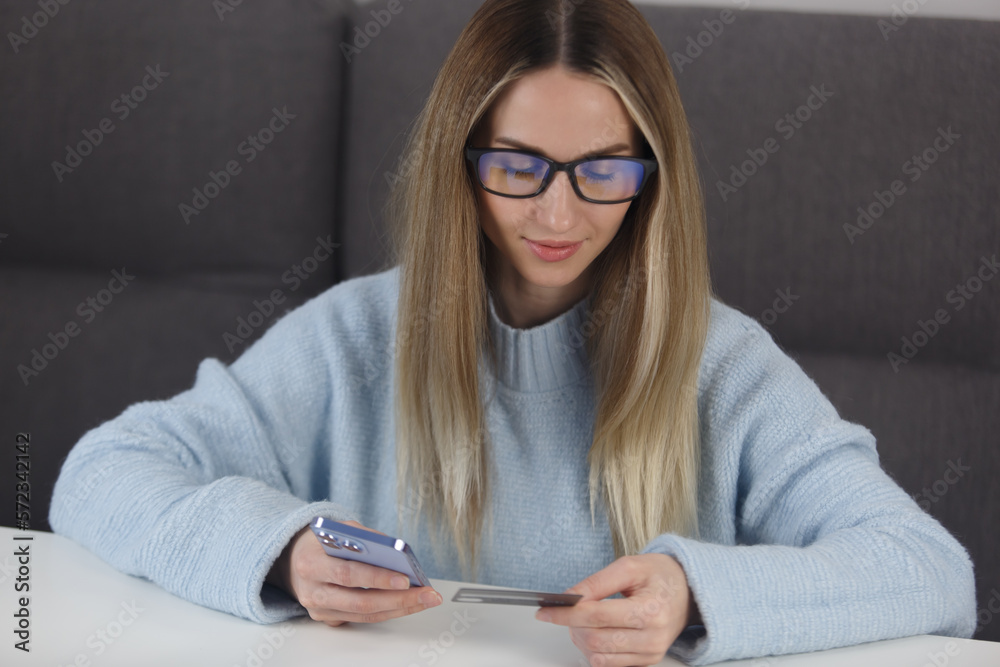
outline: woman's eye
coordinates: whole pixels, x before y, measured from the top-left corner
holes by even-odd
[[[534,164],[519,162],[503,164],[502,167],[506,172],[508,177],[519,180],[535,180],[541,176],[543,169]]]
[[[618,173],[613,171],[609,172],[600,171],[589,169],[582,169],[580,175],[585,179],[589,181],[594,181],[609,182],[613,181],[617,178]]]
[[[539,170],[538,166],[533,163],[525,161],[516,161],[514,162],[510,162],[502,163],[501,166],[510,173],[516,173],[520,172],[527,173],[535,173]]]

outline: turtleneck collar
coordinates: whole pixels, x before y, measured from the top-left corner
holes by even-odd
[[[502,322],[497,314],[494,301],[496,297],[491,290],[489,294],[489,328],[497,355],[496,377],[500,383],[517,392],[530,393],[549,391],[576,383],[590,372],[588,356],[586,350],[586,338],[589,328],[585,331],[584,325],[587,321],[587,297],[583,298],[568,310],[543,324],[519,330]]]

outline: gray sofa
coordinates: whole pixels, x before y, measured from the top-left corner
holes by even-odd
[[[453,41],[480,2],[476,0],[404,0],[356,6],[340,0],[272,0],[266,3],[190,0],[152,4],[109,0],[85,3],[3,3],[0,25],[12,34],[0,57],[0,309],[0,438],[12,445],[19,431],[31,435],[31,527],[47,530],[48,499],[62,460],[81,434],[137,401],[169,397],[191,385],[198,360],[210,355],[229,362],[285,311],[341,280],[385,268],[387,243],[382,211],[389,186],[406,168],[397,161],[404,137]],[[1000,23],[913,17],[900,24],[862,17],[739,10],[642,7],[673,60],[704,176],[714,288],[721,299],[760,319],[847,418],[874,431],[886,470],[969,548],[976,565],[982,638],[1000,640],[1000,566],[1000,491],[1000,266],[1000,128]],[[4,507],[14,507],[14,474],[0,476]],[[13,526],[14,512],[6,511],[0,523]]]

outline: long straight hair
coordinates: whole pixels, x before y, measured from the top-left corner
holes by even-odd
[[[649,540],[665,531],[696,536],[698,463],[700,458],[697,378],[707,330],[711,295],[703,202],[688,126],[668,60],[653,31],[637,9],[625,0],[590,0],[574,5],[563,0],[487,0],[469,22],[443,65],[403,153],[406,168],[388,209],[395,226],[395,252],[400,274],[395,363],[396,440],[399,505],[418,514],[426,507],[432,524],[450,530],[466,579],[474,572],[489,501],[487,466],[489,441],[479,375],[481,362],[494,358],[488,327],[488,242],[480,228],[474,184],[464,162],[464,146],[499,94],[513,81],[532,71],[558,65],[607,85],[616,92],[660,165],[641,195],[633,201],[615,238],[595,261],[594,286],[588,300],[588,319],[581,329],[595,383],[595,425],[588,458],[591,518],[599,495],[605,504],[616,556],[638,553]]]

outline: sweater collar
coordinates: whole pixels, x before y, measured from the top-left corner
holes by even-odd
[[[587,317],[588,300],[585,296],[568,310],[543,324],[525,329],[514,328],[501,321],[496,311],[493,292],[489,292],[489,328],[497,355],[496,376],[500,383],[515,391],[529,393],[554,390],[577,382],[589,373],[589,362],[586,351]]]

